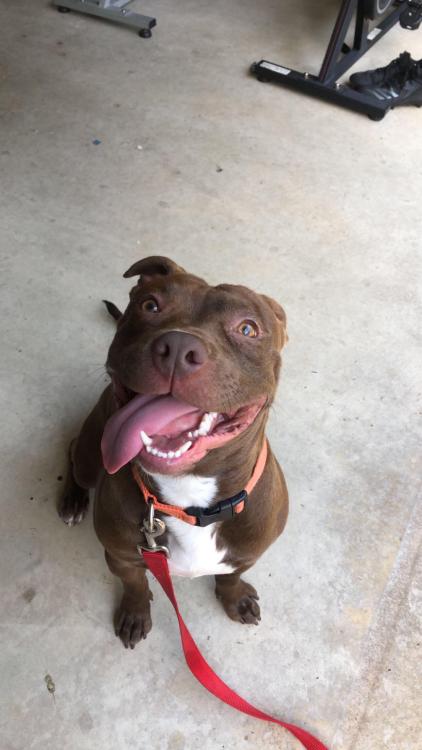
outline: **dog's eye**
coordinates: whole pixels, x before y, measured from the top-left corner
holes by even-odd
[[[249,338],[253,338],[258,336],[258,327],[253,321],[249,320],[243,320],[237,328],[238,333],[244,336]]]
[[[141,303],[141,309],[146,312],[152,313],[156,313],[159,312],[159,306],[157,302],[153,297],[150,297],[146,299]]]

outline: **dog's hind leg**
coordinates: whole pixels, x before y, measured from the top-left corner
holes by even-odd
[[[101,440],[105,424],[112,410],[111,400],[112,396],[111,389],[109,386],[103,393],[98,402],[87,418],[77,439],[72,440],[69,451],[69,466],[63,494],[58,504],[58,512],[63,521],[70,526],[80,523],[83,519],[88,508],[89,500],[89,489],[95,488],[98,479],[102,469]]]
[[[89,489],[79,485],[75,479],[74,472],[74,467],[72,455],[77,440],[73,440],[69,449],[69,462],[67,475],[63,494],[59,501],[58,508],[58,512],[60,517],[67,525],[72,526],[80,523],[83,519],[87,511],[89,503]]]

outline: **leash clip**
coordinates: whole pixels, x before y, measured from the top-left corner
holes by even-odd
[[[157,545],[155,539],[165,533],[166,529],[166,525],[163,520],[155,517],[155,510],[152,500],[148,499],[147,505],[148,509],[147,515],[143,520],[141,529],[146,541],[144,544],[138,544],[137,549],[141,554],[141,550],[152,552],[164,552],[167,557],[169,557],[169,549],[163,545]]]

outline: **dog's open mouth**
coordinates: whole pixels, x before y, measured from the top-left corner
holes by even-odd
[[[205,411],[175,398],[171,395],[141,395],[124,388],[113,380],[116,396],[120,407],[107,422],[102,439],[102,451],[104,465],[108,473],[113,474],[137,456],[147,471],[167,473],[178,473],[203,458],[209,450],[216,448],[231,440],[249,427],[255,419],[266,401],[265,397],[227,413]]]

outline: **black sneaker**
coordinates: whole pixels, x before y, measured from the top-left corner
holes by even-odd
[[[392,108],[400,106],[422,106],[422,67],[420,63],[413,61],[408,53],[402,53],[402,55],[384,68],[362,74],[359,85],[356,85],[356,79],[354,79],[354,89],[377,99]],[[404,61],[399,68],[400,58]],[[393,64],[397,64],[393,71]],[[380,82],[375,83],[375,79]],[[366,84],[361,82],[366,80]],[[366,74],[367,78],[363,78]]]
[[[381,86],[388,83],[390,79],[399,76],[404,75],[414,67],[416,63],[408,52],[402,52],[399,57],[390,62],[387,66],[378,68],[373,70],[366,71],[353,74],[350,78],[350,84],[352,88],[359,90],[370,87]]]

